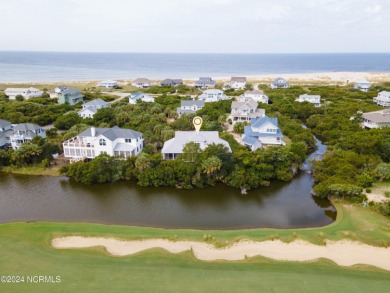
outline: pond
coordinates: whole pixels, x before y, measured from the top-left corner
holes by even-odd
[[[0,222],[33,221],[84,222],[170,228],[227,229],[258,228],[262,227],[277,228],[289,228],[322,226],[334,222],[336,211],[329,201],[312,197],[311,192],[313,181],[309,174],[302,172],[290,182],[272,182],[271,186],[249,191],[246,195],[242,195],[240,191],[221,184],[203,189],[181,190],[173,188],[151,188],[139,187],[133,182],[121,182],[89,186],[77,183],[65,177],[28,176],[4,173],[0,172]],[[318,151],[323,152],[326,148],[318,142]],[[310,158],[317,156],[313,154]]]

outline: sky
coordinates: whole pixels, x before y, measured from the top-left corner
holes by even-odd
[[[349,52],[390,52],[390,0],[108,0],[0,0],[0,51],[43,51],[108,52],[238,53],[326,53]]]

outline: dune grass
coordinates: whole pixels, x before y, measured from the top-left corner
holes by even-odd
[[[60,176],[60,171],[59,173],[60,166],[53,166],[49,168],[33,165],[31,166],[24,166],[20,167],[14,166],[5,166],[1,167],[1,171],[4,172],[19,174],[30,175],[54,176]]]
[[[326,227],[305,229],[266,229],[213,231],[161,229],[80,223],[12,223],[0,225],[0,275],[40,275],[61,276],[61,283],[39,283],[0,284],[0,291],[5,292],[11,291],[24,292],[36,291],[45,292],[123,292],[287,292],[385,292],[390,284],[390,272],[367,266],[340,267],[327,260],[303,263],[275,261],[260,257],[234,262],[223,261],[215,262],[205,262],[195,259],[190,251],[174,255],[160,249],[152,249],[132,256],[114,257],[105,252],[103,248],[59,250],[53,248],[50,244],[51,240],[57,236],[74,235],[112,237],[124,239],[165,238],[173,240],[187,239],[208,242],[220,246],[242,239],[264,240],[269,239],[280,239],[284,241],[291,241],[297,238],[320,244],[326,239],[336,240],[345,239],[357,240],[374,245],[386,246],[390,244],[390,220],[368,209],[336,202],[335,204],[339,212],[336,222]]]

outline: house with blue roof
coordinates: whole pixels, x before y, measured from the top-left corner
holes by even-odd
[[[283,78],[279,77],[277,78],[270,84],[270,88],[275,89],[285,88],[289,88],[291,85]]]
[[[255,150],[264,146],[268,145],[285,146],[285,142],[282,140],[283,136],[281,131],[278,126],[278,119],[269,117],[265,115],[264,117],[252,119],[250,126],[244,126],[244,133],[242,136],[242,141],[250,150]]]

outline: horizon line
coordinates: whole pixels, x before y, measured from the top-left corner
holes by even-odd
[[[47,51],[41,50],[0,50],[0,53],[12,52],[25,53],[83,53],[88,54],[92,53],[97,54],[184,54],[196,54],[203,55],[201,54],[208,55],[237,55],[244,54],[248,55],[267,54],[292,54],[290,55],[315,54],[390,54],[390,52],[382,52],[378,51],[366,52],[131,52],[109,51],[57,51],[51,50]]]

